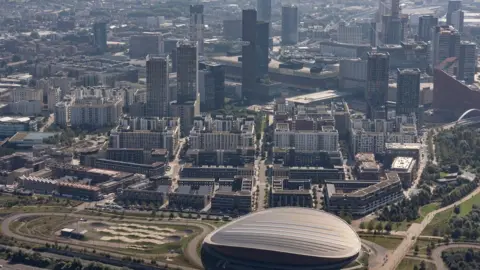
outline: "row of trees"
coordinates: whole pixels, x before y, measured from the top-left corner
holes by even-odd
[[[480,235],[480,207],[477,205],[473,205],[470,212],[467,216],[463,217],[456,216],[449,221],[448,228],[442,233],[449,235],[454,239],[458,239],[463,238],[467,240],[477,240]],[[454,213],[458,215],[461,211],[460,206],[455,206]]]
[[[96,263],[91,263],[87,265],[83,265],[83,263],[77,259],[75,259],[72,261],[54,260],[43,257],[40,253],[36,252],[32,253],[28,253],[21,250],[13,251],[7,248],[0,250],[0,251],[6,254],[6,256],[10,263],[15,264],[22,264],[29,265],[42,268],[48,268],[56,270],[109,270],[113,268],[100,264]]]
[[[468,167],[476,169],[477,173],[480,172],[480,130],[466,127],[468,128],[458,128],[442,131],[435,136],[435,150],[437,158],[441,165],[458,164],[462,167]]]
[[[381,210],[378,216],[378,220],[382,221],[399,222],[406,221],[404,220],[411,221],[416,220],[419,216],[419,208],[424,205],[430,203],[430,198],[431,196],[429,187],[422,186],[417,194],[413,196],[412,195],[410,199],[406,198],[399,203],[394,205],[386,206]]]
[[[375,222],[375,220],[371,220],[366,224],[363,222],[360,223],[360,229],[364,229],[368,230],[369,233],[373,231],[375,233],[380,233],[384,232],[389,233],[392,231],[394,225],[390,222],[384,224],[381,222]],[[398,224],[397,227],[399,226]]]
[[[472,248],[467,250],[447,250],[442,253],[442,258],[443,260],[450,270],[467,270],[480,269],[480,251],[474,251]]]
[[[453,191],[443,196],[442,195],[441,205],[444,206],[449,205],[457,201],[466,196],[470,193],[477,187],[477,183],[475,182],[470,182],[468,183],[455,188]]]

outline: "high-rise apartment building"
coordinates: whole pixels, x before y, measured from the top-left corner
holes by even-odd
[[[435,17],[431,15],[426,15],[419,17],[419,21],[417,38],[418,40],[427,42],[432,40],[432,35],[433,27],[436,27],[438,24],[438,18]]]
[[[257,75],[256,42],[257,35],[256,34],[257,14],[256,10],[252,9],[242,10],[242,40],[249,43],[242,47],[242,94],[247,100],[253,98],[255,87]]]
[[[94,44],[98,52],[103,53],[107,51],[107,23],[105,22],[95,22],[93,26]]]
[[[281,35],[282,41],[282,45],[293,45],[298,43],[298,26],[299,22],[298,15],[298,8],[293,5],[286,5],[282,7],[282,30]]]
[[[197,99],[198,88],[198,84],[197,80],[198,76],[198,53],[197,46],[196,42],[192,41],[188,41],[184,40],[178,42],[176,51],[177,71],[177,101],[180,102],[195,100]]]
[[[181,128],[182,134],[188,134],[188,131],[192,128],[194,116],[200,113],[198,89],[198,54],[196,41],[179,41],[176,48],[177,74],[177,98],[176,102],[172,103],[171,110],[173,115],[180,118]]]
[[[257,0],[257,20],[260,21],[266,22],[270,24],[269,29],[269,38],[271,35],[271,11],[272,9],[271,4],[272,0]]]
[[[199,84],[203,81],[203,85],[199,85],[200,97],[200,103],[201,111],[206,111],[217,110],[223,108],[224,104],[225,94],[225,69],[223,65],[217,63],[211,62],[203,62],[199,64]]]
[[[368,53],[367,70],[367,84],[365,93],[365,97],[367,105],[367,118],[372,119],[377,118],[379,112],[386,112],[386,105],[388,88],[389,70],[389,53],[381,53],[371,52]]]
[[[227,40],[232,40],[241,39],[242,37],[242,20],[240,19],[229,19],[223,21],[223,37]]]
[[[420,95],[420,75],[421,73],[419,69],[397,69],[397,88],[396,111],[396,115],[409,115],[414,112],[419,118]]]
[[[458,30],[459,33],[463,33],[464,25],[464,11],[459,9],[451,13],[451,19],[452,23],[451,24],[454,28]]]
[[[345,22],[341,22],[339,25],[338,30],[338,39],[337,37],[338,42],[344,43],[355,44],[361,44],[362,42],[362,36],[363,34],[361,25],[355,24],[348,24],[348,26]]]
[[[269,54],[269,24],[268,22],[258,21],[256,25],[256,47],[257,71],[256,78],[262,78],[268,74]]]
[[[150,117],[164,117],[169,115],[169,104],[171,100],[169,88],[169,56],[149,55],[148,54],[146,64],[146,82],[147,86],[146,115]]]
[[[202,5],[190,5],[190,21],[189,28],[190,26],[189,32],[191,41],[197,42],[198,52],[198,54],[203,55],[204,51],[204,13],[203,15],[204,10],[204,6]]]
[[[164,54],[164,45],[162,35],[158,34],[142,34],[140,35],[135,35],[130,37],[129,44],[129,54],[131,58],[144,58],[150,54],[154,55],[155,54]]]
[[[477,60],[477,55],[476,44],[472,42],[462,41],[460,45],[460,52],[458,60],[458,69],[457,80],[464,80],[466,84],[472,84],[475,80],[475,76]]]
[[[433,31],[432,44],[432,66],[433,68],[446,59],[450,57],[458,57],[460,48],[460,35],[456,29],[449,25],[443,26],[436,26]]]
[[[271,8],[272,1],[270,0],[257,0],[257,18],[259,21],[270,22],[271,22],[271,14],[272,6]]]
[[[446,17],[446,23],[447,25],[451,25],[452,23],[452,13],[456,11],[461,9],[462,4],[461,0],[450,0],[449,2],[448,0],[448,5]]]

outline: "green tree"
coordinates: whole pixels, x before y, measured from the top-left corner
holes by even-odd
[[[363,222],[361,222],[359,226],[361,230],[362,228],[362,230],[365,229],[365,223]]]
[[[386,223],[384,228],[387,233],[390,233],[392,229],[392,225],[389,221],[387,224]]]
[[[17,62],[21,61],[21,57],[17,55],[13,55],[12,60],[13,62]]]
[[[376,221],[372,220],[368,223],[367,229],[370,233],[373,229],[374,231],[375,226],[375,222]]]
[[[383,226],[381,222],[379,222],[377,223],[375,228],[377,232],[382,232],[383,230]]]

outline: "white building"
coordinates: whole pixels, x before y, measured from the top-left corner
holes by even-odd
[[[55,105],[54,112],[54,116],[55,124],[58,126],[63,127],[67,127],[70,123],[71,109],[70,111],[71,103],[67,101],[64,102],[60,102]]]
[[[253,118],[236,118],[229,116],[225,117],[219,116],[213,119],[210,115],[205,117],[194,119],[194,126],[190,132],[189,137],[189,145],[191,149],[212,150],[231,150],[253,148],[255,144],[255,124]]]
[[[102,127],[114,125],[118,123],[119,119],[122,115],[123,100],[119,99],[113,100],[108,100],[104,98],[92,97],[88,97],[81,99],[77,99],[70,107],[71,114],[70,123],[72,127],[79,126],[89,126]]]
[[[390,120],[378,119],[373,120],[361,119],[351,119],[351,147],[354,155],[361,152],[379,153],[380,154],[385,152],[385,143],[415,143],[418,139],[416,127],[416,118],[413,116],[400,116]]]
[[[9,104],[9,109],[10,113],[15,114],[26,116],[31,116],[41,114],[43,108],[43,104],[41,101],[35,100],[26,101],[28,100],[21,100],[23,101],[14,102]]]
[[[29,101],[34,100],[43,101],[43,91],[42,89],[38,89],[28,88],[20,87],[22,88],[17,88],[13,90],[11,96],[11,100],[12,102],[25,101]]]
[[[367,71],[367,61],[359,58],[355,58],[351,59],[341,59],[339,63],[339,69],[340,87],[342,90],[355,89],[365,89],[366,85]]]
[[[362,28],[360,25],[354,24],[346,24],[345,22],[341,22],[339,25],[338,32],[338,42],[344,43],[355,44],[361,44],[362,42]]]

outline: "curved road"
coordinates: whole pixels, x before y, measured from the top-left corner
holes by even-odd
[[[443,261],[441,257],[443,251],[454,248],[469,248],[480,249],[480,244],[470,243],[468,244],[452,244],[440,246],[436,248],[432,251],[432,259],[434,262],[437,270],[448,270],[448,268]]]
[[[477,187],[474,191],[460,200],[453,203],[440,209],[434,211],[430,213],[425,217],[421,223],[413,223],[406,232],[406,236],[394,252],[388,259],[386,263],[382,268],[378,268],[378,270],[382,270],[386,269],[393,270],[397,268],[397,267],[417,240],[417,238],[425,228],[433,219],[436,214],[454,207],[454,206],[466,201],[470,199],[474,196],[480,193],[480,187]]]
[[[200,243],[205,237],[208,234],[216,228],[208,223],[177,221],[150,221],[151,224],[164,225],[178,225],[198,227],[201,231],[201,233],[193,238],[188,244],[184,251],[184,254],[188,261],[198,268],[192,268],[169,264],[169,265],[186,270],[191,270],[199,268],[203,268],[200,257],[198,255],[197,248]],[[27,213],[23,214],[15,214],[4,219],[1,224],[1,230],[4,235],[18,239],[22,241],[31,242],[43,245],[47,242],[55,243],[54,242],[69,244],[71,246],[79,246],[86,247],[81,243],[76,243],[72,244],[72,241],[59,239],[52,241],[52,239],[44,238],[33,238],[17,234],[11,231],[9,227],[10,223],[21,218],[41,216],[65,216],[65,213]],[[95,216],[96,217],[74,214],[67,214],[68,217],[87,218],[94,220],[99,220],[108,221],[112,218]],[[125,218],[121,220],[124,222],[139,223],[139,219],[133,219]],[[125,254],[113,254],[121,257]]]

